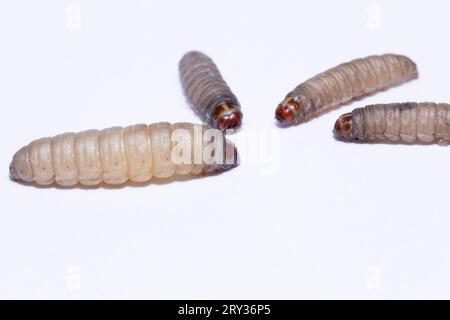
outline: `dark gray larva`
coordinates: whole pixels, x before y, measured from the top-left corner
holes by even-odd
[[[236,128],[240,126],[242,119],[242,113],[240,109],[240,105],[236,97],[223,79],[217,67],[214,63],[211,58],[200,52],[192,51],[184,55],[179,64],[179,69],[181,82],[183,89],[188,101],[204,121],[212,127],[223,130]]]
[[[351,113],[347,113],[339,117],[335,124],[334,131],[335,137],[342,140],[358,140],[362,141],[379,140],[401,141],[406,143],[423,142],[427,143],[436,142],[447,144],[450,142],[450,104],[444,103],[435,103],[425,102],[421,103],[407,102],[405,103],[399,103],[370,105],[363,108],[354,109]]]
[[[415,62],[404,56],[392,54],[387,54],[379,56],[371,56],[361,59],[357,59],[347,63],[342,64],[317,75],[301,84],[288,94],[284,100],[280,103],[276,110],[276,119],[285,125],[297,124],[305,122],[322,114],[338,106],[357,98],[391,87],[395,86],[418,77],[418,73]]]

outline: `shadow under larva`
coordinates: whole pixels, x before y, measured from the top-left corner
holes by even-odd
[[[413,102],[407,102],[403,103],[397,103],[369,105],[363,108],[356,108],[351,113],[347,113],[340,116],[335,123],[333,132],[336,139],[346,141],[375,142],[383,142],[413,144],[413,143],[426,144],[437,143],[445,145],[450,142],[450,104],[426,102],[419,103]]]
[[[180,78],[183,89],[188,101],[192,107],[205,123],[213,127],[221,130],[236,129],[240,127],[243,115],[242,114],[240,105],[236,97],[222,77],[215,63],[206,55],[197,51],[192,51],[185,54],[180,61],[179,66],[179,70]]]
[[[64,187],[70,187],[78,184],[89,187],[102,184],[113,185],[121,185],[128,182],[139,184],[146,183],[153,177],[161,179],[168,179],[175,175],[197,175],[218,173],[226,171],[238,165],[238,155],[236,147],[228,140],[220,130],[201,125],[188,123],[178,123],[172,124],[164,122],[149,125],[140,124],[124,128],[120,127],[115,127],[102,130],[89,130],[78,133],[66,133],[50,138],[43,138],[32,142],[18,151],[14,156],[10,166],[10,176],[12,180],[44,186],[55,184]]]
[[[341,64],[315,76],[297,86],[294,90],[288,93],[286,97],[276,108],[275,117],[283,126],[304,123],[332,109],[356,99],[372,94],[417,78],[418,74],[416,64],[406,56],[391,54],[375,55]]]

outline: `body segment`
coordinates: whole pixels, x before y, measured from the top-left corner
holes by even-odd
[[[10,166],[11,179],[28,182],[34,182],[40,185],[49,185],[53,183],[63,186],[71,186],[79,184],[90,186],[103,182],[114,185],[122,184],[129,180],[135,182],[144,182],[149,180],[154,176],[158,178],[166,178],[176,174],[184,175],[189,174],[200,174],[204,172],[219,172],[227,170],[237,165],[237,151],[233,144],[225,139],[221,131],[204,126],[187,123],[159,123],[150,125],[140,124],[124,128],[120,127],[114,127],[100,131],[96,130],[90,130],[78,133],[66,133],[50,138],[39,139],[20,149],[14,156]]]
[[[223,130],[236,128],[240,126],[242,118],[242,113],[240,109],[240,105],[236,97],[223,79],[217,67],[211,59],[203,53],[195,51],[191,51],[184,55],[179,64],[179,68],[181,83],[185,94],[190,104],[200,116],[204,122],[213,127]]]
[[[404,103],[399,103],[370,105],[363,108],[358,108],[349,113],[343,115],[335,122],[334,133],[336,138],[347,141],[351,140],[366,141],[381,140],[398,141],[408,143],[422,142],[427,143],[436,142],[448,144],[450,141],[450,104],[444,103],[433,103],[427,102],[419,103],[408,102]]]
[[[347,63],[342,64],[317,75],[301,84],[288,94],[284,100],[280,103],[276,110],[276,119],[286,125],[297,124],[305,122],[322,114],[338,106],[346,103],[354,99],[380,91],[400,84],[418,77],[416,65],[413,61],[403,55],[386,54],[379,56],[371,56],[361,59],[357,59]]]

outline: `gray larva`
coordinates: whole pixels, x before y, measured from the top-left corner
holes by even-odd
[[[181,83],[185,94],[188,100],[191,105],[205,122],[211,126],[223,130],[236,128],[240,126],[242,118],[242,113],[240,109],[240,105],[236,97],[223,79],[217,67],[214,63],[211,58],[200,52],[192,51],[184,55],[180,61],[179,68]]]
[[[335,124],[334,131],[336,138],[347,141],[352,140],[366,141],[381,140],[399,141],[407,143],[413,143],[418,141],[427,143],[436,142],[448,144],[450,141],[450,104],[425,102],[421,103],[408,102],[404,103],[399,103],[370,105],[363,108],[354,109],[351,113],[347,113],[339,117]]]
[[[317,75],[301,84],[288,94],[284,100],[279,105],[276,110],[276,119],[285,125],[297,124],[305,122],[322,114],[338,106],[357,98],[391,87],[395,86],[418,77],[418,73],[415,62],[404,56],[392,54],[387,54],[379,56],[371,56],[361,59],[357,59],[347,63],[342,64]]]
[[[48,185],[54,182],[63,186],[72,186],[79,183],[83,185],[96,185],[102,182],[115,185],[124,183],[128,180],[135,182],[144,182],[149,180],[154,176],[160,178],[166,178],[176,174],[200,174],[204,172],[221,172],[237,166],[237,150],[231,142],[225,139],[223,133],[219,130],[188,123],[178,123],[172,124],[164,122],[150,125],[140,124],[124,128],[120,127],[114,127],[100,131],[96,130],[90,130],[78,133],[66,133],[50,138],[44,138],[32,142],[18,151],[14,156],[10,166],[11,179],[28,182],[34,182],[40,185]]]

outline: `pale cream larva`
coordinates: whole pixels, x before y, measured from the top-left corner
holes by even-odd
[[[101,130],[90,130],[78,133],[66,133],[50,138],[39,139],[20,149],[14,156],[10,166],[10,175],[13,180],[27,182],[33,182],[39,185],[49,185],[53,183],[63,186],[73,186],[79,184],[89,186],[97,185],[103,182],[107,184],[116,185],[122,184],[128,181],[139,182],[146,182],[153,177],[162,178],[168,178],[175,174],[184,175],[191,174],[198,175],[202,173],[221,172],[237,166],[238,160],[237,150],[233,144],[224,137],[220,130],[210,128],[202,125],[186,123],[178,123],[172,124],[164,122],[149,125],[140,124],[124,128],[117,127]]]

